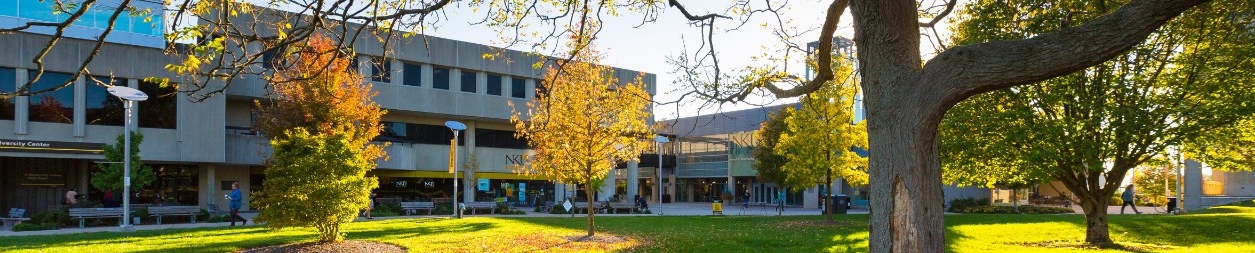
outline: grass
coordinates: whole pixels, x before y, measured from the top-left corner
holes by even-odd
[[[814,226],[810,221],[822,220],[821,216],[751,217],[599,217],[597,221],[598,235],[627,236],[627,241],[614,244],[567,243],[562,237],[584,234],[584,218],[476,217],[457,220],[442,218],[394,219],[352,223],[346,226],[347,238],[398,244],[416,252],[557,252],[580,251],[699,252],[867,252],[868,220],[867,215],[842,215],[837,225]],[[956,252],[1255,252],[1255,202],[1245,202],[1177,216],[1161,215],[1110,215],[1112,237],[1124,248],[1120,249],[1094,249],[1081,244],[1084,234],[1084,218],[1080,215],[946,215],[947,251]],[[312,229],[288,229],[273,231],[257,227],[218,227],[214,228],[179,229],[126,233],[110,232],[44,236],[0,237],[0,252],[229,252],[244,248],[287,243],[312,241],[316,236]]]

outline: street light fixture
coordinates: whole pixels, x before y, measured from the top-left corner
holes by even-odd
[[[120,226],[121,230],[128,230],[133,226],[130,223],[130,188],[131,182],[130,171],[131,161],[130,163],[131,153],[130,135],[132,128],[131,123],[133,115],[132,114],[133,103],[136,101],[144,101],[148,99],[148,95],[143,92],[136,89],[122,86],[114,86],[106,89],[110,94],[123,100],[125,109],[124,126],[124,159],[123,163],[124,167],[123,210],[123,220]]]
[[[658,156],[657,181],[659,192],[658,190],[659,204],[658,202],[659,215],[662,215],[663,192],[662,157],[661,148],[662,144],[669,142],[668,138],[664,136],[660,135],[655,135],[654,141],[657,143],[656,146]]]
[[[451,142],[449,166],[451,174],[453,174],[453,187],[452,206],[455,218],[462,218],[461,210],[459,209],[457,204],[458,190],[458,178],[456,161],[457,155],[457,139],[459,132],[466,129],[465,124],[457,121],[446,121],[445,125],[453,131],[453,138]]]

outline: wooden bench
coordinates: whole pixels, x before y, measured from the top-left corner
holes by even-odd
[[[154,206],[148,208],[149,214],[156,217],[158,225],[162,224],[162,216],[179,216],[183,215],[191,217],[191,223],[196,224],[196,217],[200,215],[202,210],[197,206]]]
[[[11,208],[9,212],[7,217],[1,218],[0,220],[3,220],[4,227],[12,227],[22,223],[24,221],[31,220],[28,218],[22,218],[25,214],[25,209],[21,208]]]
[[[428,210],[428,215],[432,215],[435,208],[434,202],[400,202],[401,207],[405,213],[405,215],[411,215],[414,211],[421,210]]]
[[[476,210],[486,209],[490,210],[490,214],[495,214],[495,210],[498,205],[494,202],[470,202],[465,204],[465,208],[470,210],[472,214],[477,214]]]
[[[612,214],[615,214],[617,210],[626,210],[630,214],[634,208],[635,210],[635,205],[631,203],[619,202],[608,202],[606,206],[607,211]]]
[[[582,212],[587,213],[589,212],[588,207],[588,202],[572,202],[572,213],[578,214]],[[605,213],[607,208],[604,203],[600,204],[594,201],[593,206],[593,212],[601,213]]]
[[[69,208],[69,217],[79,219],[80,228],[85,228],[85,219],[94,218],[119,218],[119,223],[121,224],[121,219],[123,215],[123,209],[120,207],[116,208]]]

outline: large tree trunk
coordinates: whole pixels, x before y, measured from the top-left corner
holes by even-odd
[[[1077,194],[1085,214],[1086,222],[1086,242],[1095,245],[1106,245],[1112,243],[1109,233],[1108,226],[1107,213],[1109,197],[1105,198],[1098,196],[1089,196],[1092,194]]]

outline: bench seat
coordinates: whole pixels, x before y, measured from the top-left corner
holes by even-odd
[[[69,216],[74,219],[79,219],[79,228],[85,228],[85,219],[96,218],[118,218],[120,224],[122,223],[121,219],[123,216],[123,208],[120,207],[116,208],[69,208]]]
[[[423,210],[428,210],[428,215],[432,215],[435,208],[434,202],[401,202],[401,207],[405,213],[405,215],[411,215],[414,211]]]
[[[196,217],[201,214],[201,209],[197,206],[153,206],[148,208],[149,214],[156,217],[158,225],[162,224],[162,216],[190,216],[192,225],[196,223]]]

